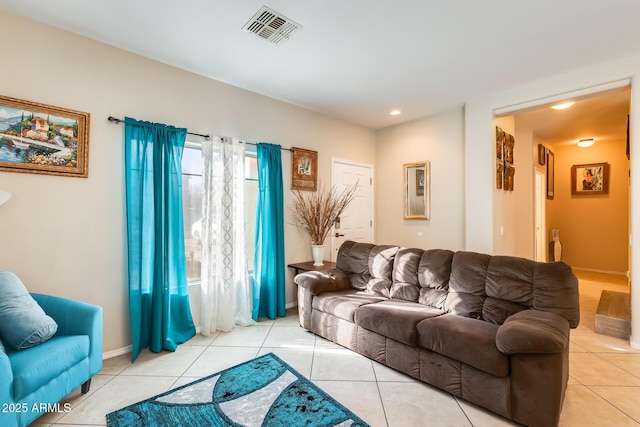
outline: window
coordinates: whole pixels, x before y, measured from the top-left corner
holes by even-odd
[[[202,257],[201,233],[202,229],[202,202],[203,196],[202,157],[200,148],[195,148],[190,144],[183,150],[182,167],[182,176],[184,231],[187,271],[188,282],[200,280],[200,269]]]
[[[246,241],[245,245],[247,253],[247,267],[249,272],[253,271],[254,264],[255,242],[255,229],[257,208],[258,192],[258,179],[257,160],[256,153],[247,151],[245,155],[245,219]]]
[[[183,206],[185,245],[188,282],[194,282],[199,281],[201,276],[200,270],[202,258],[202,211],[203,189],[202,166],[202,155],[200,144],[187,142],[183,152],[182,167]],[[246,239],[245,246],[247,254],[247,266],[249,271],[253,271],[254,238],[258,190],[257,159],[255,152],[248,147],[245,157],[245,225]]]

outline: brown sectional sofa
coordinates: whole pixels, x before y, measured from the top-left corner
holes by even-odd
[[[578,282],[570,267],[563,262],[541,263],[521,258],[444,250],[426,250],[385,245],[345,242],[339,250],[336,270],[297,274],[299,314],[301,327],[381,363],[525,425],[540,426],[557,426],[569,374],[569,331],[580,323]]]

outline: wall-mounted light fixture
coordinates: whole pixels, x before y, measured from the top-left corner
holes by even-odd
[[[0,205],[1,205],[8,201],[11,197],[11,193],[10,193],[7,191],[0,189]]]
[[[596,141],[592,138],[588,139],[582,139],[578,141],[577,145],[583,148],[589,147],[593,145],[595,142]]]

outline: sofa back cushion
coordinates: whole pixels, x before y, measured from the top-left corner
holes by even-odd
[[[477,319],[482,319],[482,310],[486,296],[485,291],[485,284],[488,266],[491,256],[484,254],[480,254],[468,252],[458,252],[453,255],[449,287],[449,291],[445,306],[446,311],[454,314]]]
[[[569,266],[562,262],[542,263],[522,258],[507,256],[493,256],[469,252],[457,252],[453,256],[449,290],[445,305],[447,312],[502,324],[507,317],[525,309],[533,308],[558,314],[566,318],[573,328],[579,324],[579,307],[577,279]]]
[[[390,297],[414,302],[418,302],[420,291],[418,272],[420,261],[424,252],[422,249],[412,248],[400,248],[395,257],[392,277],[393,281],[390,292]]]
[[[535,262],[521,258],[501,256],[493,256],[490,260],[487,272],[485,288],[486,296],[483,307],[482,317],[490,322],[502,324],[509,316],[532,306],[534,281],[533,272]]]
[[[419,303],[440,309],[444,309],[446,299],[448,295],[452,261],[454,252],[449,250],[437,249],[424,251],[420,260],[418,271],[418,279],[420,287]]]
[[[375,244],[361,243],[350,241],[345,241],[340,247],[336,262],[336,267],[349,275],[351,286],[358,289],[365,289],[370,278],[369,271],[369,255]]]
[[[392,276],[395,257],[400,247],[389,245],[379,245],[372,248],[369,255],[368,264],[368,270],[370,278],[365,289],[370,293],[380,295],[389,298],[392,281]]]
[[[569,321],[570,327],[575,328],[579,325],[580,319],[579,289],[578,280],[570,266],[563,262],[542,263],[534,263],[533,276],[533,284],[534,282],[532,308],[557,314],[565,318]]]

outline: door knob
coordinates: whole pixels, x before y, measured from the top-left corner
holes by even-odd
[[[334,236],[337,237],[342,237],[346,236],[343,234],[339,234],[341,233],[336,232]]]

